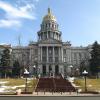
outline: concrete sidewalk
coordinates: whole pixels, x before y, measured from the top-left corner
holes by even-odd
[[[70,92],[63,93],[59,93],[45,92],[33,92],[33,94],[20,94],[16,96],[100,96],[100,94],[82,94],[78,93],[78,94],[75,92],[68,93]]]
[[[72,97],[70,96],[75,97],[77,97],[80,96],[78,97],[83,96],[81,97],[86,96],[100,96],[100,94],[83,94],[82,92],[82,94],[74,92],[63,92],[65,93],[58,92],[60,93],[56,92],[55,93],[49,92],[33,92],[33,94],[25,94],[11,95],[0,95],[1,96],[35,96],[36,97],[41,96],[45,97],[48,96],[52,96],[50,97],[55,96],[67,96]]]

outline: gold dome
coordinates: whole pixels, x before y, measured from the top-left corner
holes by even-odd
[[[48,14],[47,15],[43,17],[43,22],[46,21],[50,20],[55,21],[56,21],[56,18],[52,13],[49,7],[48,10]]]

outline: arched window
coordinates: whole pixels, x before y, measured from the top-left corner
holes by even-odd
[[[54,24],[52,24],[52,28],[54,28]]]
[[[49,24],[49,29],[50,27],[50,22]]]

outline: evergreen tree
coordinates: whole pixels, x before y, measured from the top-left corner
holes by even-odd
[[[100,46],[97,41],[95,41],[92,47],[91,55],[90,64],[90,68],[92,75],[98,75],[98,73],[100,70]]]
[[[11,63],[10,60],[10,50],[8,49],[4,49],[2,54],[1,57],[1,64],[0,64],[2,67],[2,71],[1,72],[4,78],[5,76],[5,79],[8,74],[9,76],[11,72],[10,63]]]
[[[21,68],[19,63],[18,60],[16,60],[13,65],[12,76],[15,77],[20,77],[20,72]]]

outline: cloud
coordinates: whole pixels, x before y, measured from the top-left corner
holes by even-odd
[[[0,20],[0,27],[10,27],[14,25],[19,26],[21,26],[21,23],[22,19],[34,20],[35,19],[35,15],[33,9],[34,7],[35,9],[34,4],[32,4],[28,3],[22,6],[18,6],[18,4],[16,7],[11,4],[8,3],[3,1],[0,1],[0,9],[4,11],[5,13],[4,14],[4,18]]]
[[[39,0],[36,0],[34,1],[39,2]]]
[[[9,27],[16,26],[20,26],[21,24],[21,22],[17,20],[0,20],[0,27]]]

